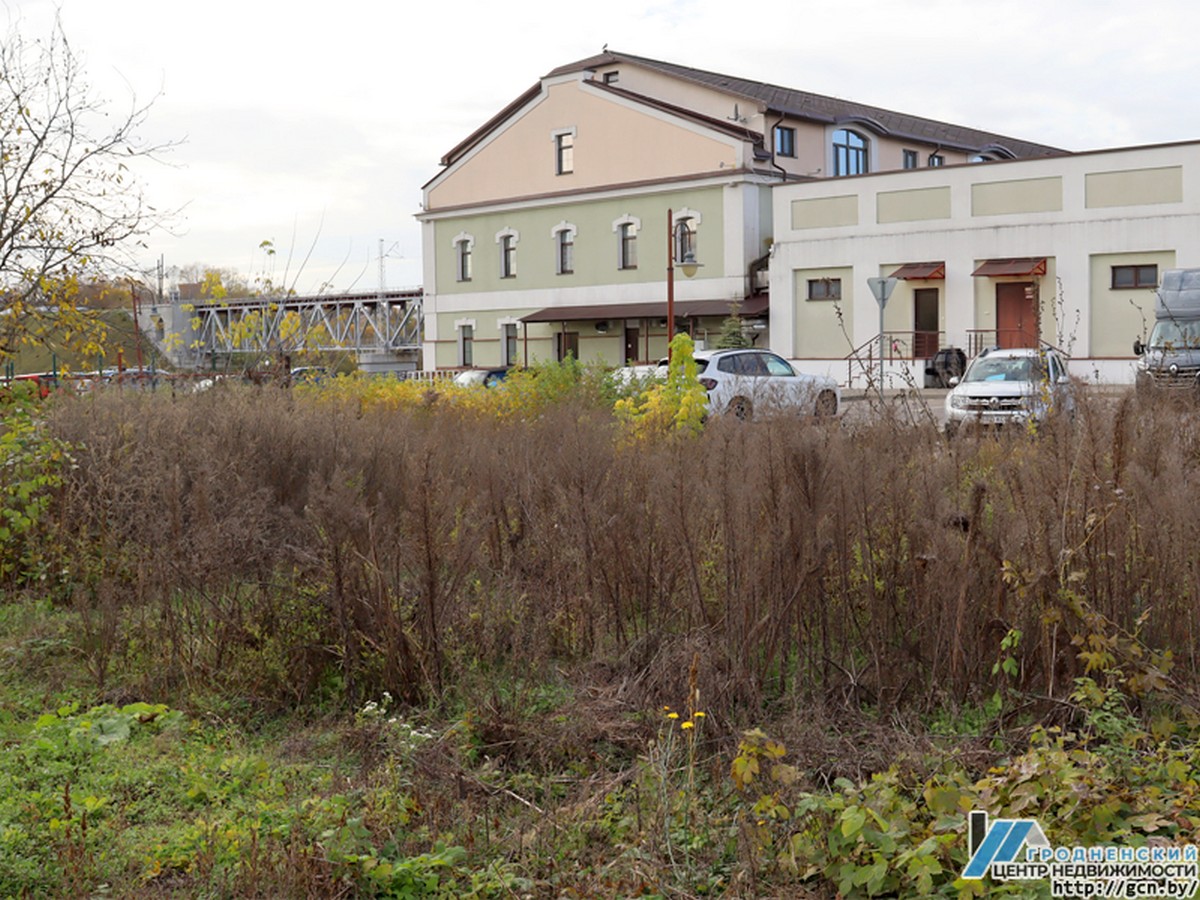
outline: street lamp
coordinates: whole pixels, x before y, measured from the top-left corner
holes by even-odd
[[[674,275],[676,259],[676,230],[673,218],[673,210],[668,209],[667,218],[667,244],[668,250],[667,273],[667,328],[668,362],[671,358],[672,353],[671,346],[674,335]],[[695,260],[694,251],[689,248],[683,259],[678,261],[686,277],[691,278],[702,265]]]

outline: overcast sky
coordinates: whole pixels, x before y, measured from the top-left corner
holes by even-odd
[[[300,292],[378,288],[380,240],[385,248],[387,287],[420,285],[420,186],[437,174],[440,156],[555,66],[611,49],[881,106],[1075,150],[1200,139],[1199,3],[1194,0],[1011,0],[1007,2],[868,0],[758,0],[635,0],[580,4],[533,0],[458,0],[454,3],[266,0],[0,0],[0,21],[32,38],[47,34],[56,8],[92,82],[117,110],[153,98],[145,140],[183,142],[141,178],[150,202],[160,208],[181,209],[172,234],[153,234],[142,264],[148,273],[162,254],[167,267],[202,264],[283,281]],[[266,239],[278,248],[273,263],[257,248]]]

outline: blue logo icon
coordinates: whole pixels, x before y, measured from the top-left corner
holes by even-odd
[[[962,874],[963,879],[982,879],[988,872],[992,864],[1014,862],[1025,846],[1044,848],[1051,846],[1035,819],[995,819],[989,825],[987,812],[981,811],[972,811],[969,816],[969,839],[970,859]]]

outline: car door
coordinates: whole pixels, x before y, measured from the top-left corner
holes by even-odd
[[[771,405],[777,408],[791,408],[808,405],[808,382],[797,375],[791,364],[777,354],[762,352],[760,354],[766,373]]]

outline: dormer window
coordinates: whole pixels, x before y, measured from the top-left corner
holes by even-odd
[[[868,158],[869,142],[867,138],[858,132],[848,129],[838,129],[833,134],[832,142],[833,160],[833,173],[835,177],[865,174],[870,170]]]

